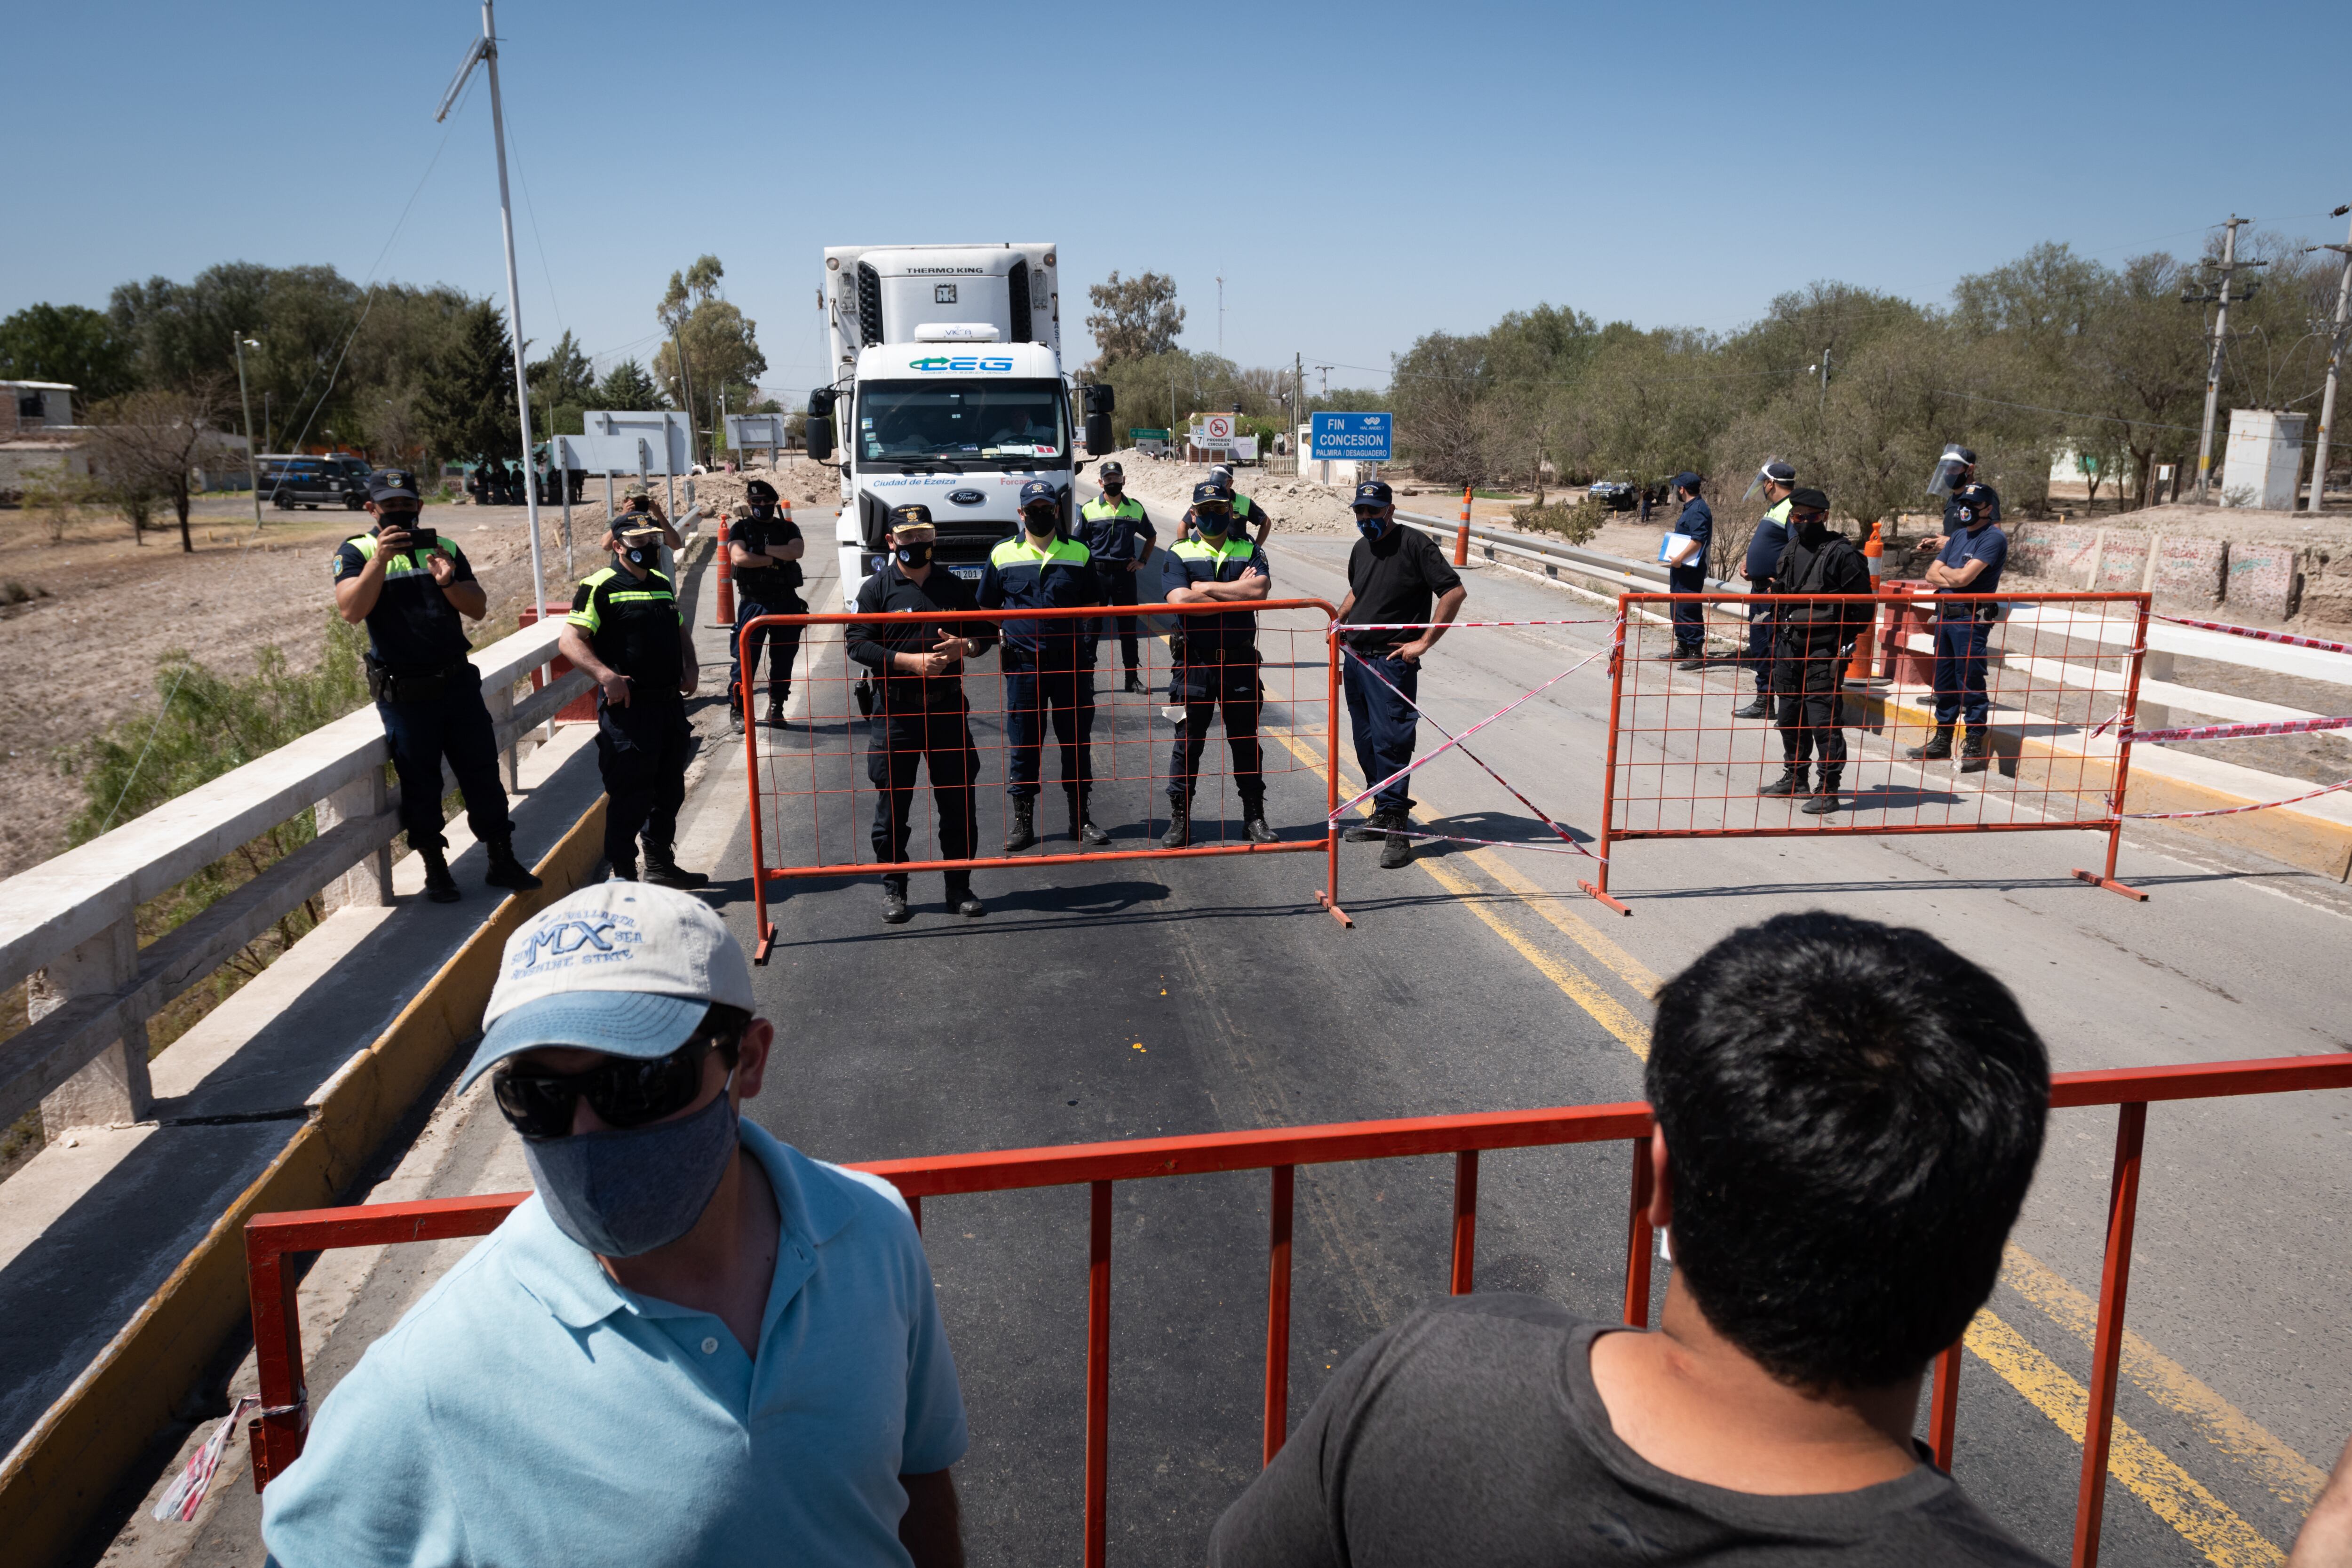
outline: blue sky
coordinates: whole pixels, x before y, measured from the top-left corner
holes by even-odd
[[[835,6],[508,0],[499,9],[526,329],[540,346],[568,326],[593,353],[650,353],[654,305],[670,272],[708,250],[724,260],[729,295],[759,322],[772,389],[805,387],[818,350],[813,291],[825,244],[1049,238],[1062,246],[1065,329],[1083,339],[1083,286],[1116,269],[1174,275],[1192,349],[1219,346],[1216,276],[1225,277],[1224,352],[1244,363],[1332,363],[1331,385],[1381,383],[1389,356],[1430,329],[1478,331],[1505,310],[1545,300],[1645,325],[1739,326],[1780,291],[1826,277],[1927,300],[2047,237],[2112,262],[2150,247],[2191,252],[2230,210],[2313,238],[2341,239],[2326,209],[2352,198],[2352,141],[2340,113],[2352,9],[2337,4],[1900,6],[1452,4],[1160,7],[896,4]],[[40,300],[102,306],[113,283],[232,260],[331,263],[352,277],[448,283],[504,299],[486,92],[478,82],[450,128],[430,116],[479,16],[461,0],[301,5],[249,0],[208,6],[101,1],[12,11],[12,216],[0,314]]]

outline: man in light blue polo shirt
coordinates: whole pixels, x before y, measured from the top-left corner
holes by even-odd
[[[927,1263],[905,1202],[886,1182],[809,1159],[737,1114],[761,1087],[774,1031],[756,1016],[744,953],[713,912],[688,894],[618,880],[580,891],[545,910],[509,940],[467,1082],[493,1068],[496,1103],[520,1133],[537,1191],[371,1348],[319,1409],[303,1454],[265,1493],[263,1534],[273,1561],[289,1568],[384,1564],[961,1564],[961,1527],[950,1468],[969,1444],[964,1412]]]

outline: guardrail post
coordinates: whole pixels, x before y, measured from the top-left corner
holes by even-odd
[[[51,1137],[67,1128],[130,1124],[147,1119],[152,1108],[146,1023],[142,1019],[126,1023],[122,1037],[105,1047],[41,1101],[44,1131]],[[30,976],[26,983],[28,1022],[36,1022],[79,996],[116,992],[131,985],[137,977],[139,946],[134,915],[127,914],[107,929]]]
[[[482,694],[491,719],[494,731],[504,727],[513,717],[514,704],[512,687],[502,684],[494,689],[486,687]],[[520,794],[520,762],[522,744],[519,736],[515,742],[506,746],[500,752],[500,768],[503,785],[509,795]]]
[[[329,913],[344,907],[383,907],[392,901],[392,847],[388,842],[372,851],[348,871],[327,883],[321,890],[322,911]],[[362,777],[331,794],[313,806],[317,832],[321,837],[343,822],[381,816],[389,807],[389,791],[383,766],[375,765]]]

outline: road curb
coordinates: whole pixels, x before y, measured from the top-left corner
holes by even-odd
[[[10,1563],[30,1568],[55,1562],[70,1548],[249,1311],[242,1229],[254,1214],[331,1205],[346,1191],[460,1046],[477,1036],[507,937],[536,911],[586,883],[602,861],[605,802],[601,796],[535,868],[545,887],[508,897],[419,992],[379,1037],[348,1061],[320,1090],[301,1128],[110,1342],[0,1463],[0,1539],[8,1542]]]

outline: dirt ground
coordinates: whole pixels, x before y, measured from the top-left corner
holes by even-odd
[[[62,773],[58,761],[115,724],[155,714],[160,701],[155,671],[166,652],[184,649],[221,674],[250,674],[260,648],[276,645],[297,669],[318,660],[333,600],[327,566],[339,542],[368,526],[364,513],[268,510],[257,534],[248,498],[215,496],[199,501],[192,517],[194,554],[181,553],[175,533],[151,532],[138,544],[126,520],[95,509],[82,514],[58,541],[26,512],[0,510],[0,661],[15,672],[16,695],[1,730],[0,795],[11,806],[0,818],[0,879],[17,873],[64,849],[66,826],[84,805],[79,783]],[[488,594],[488,613],[473,633],[477,647],[511,632],[530,598],[526,509],[430,505],[425,519],[463,550]],[[831,470],[804,463],[774,472],[779,490],[805,508],[829,530],[836,482]],[[593,569],[604,522],[601,481],[590,481],[587,504],[572,509],[573,563],[580,574]],[[550,601],[569,605],[559,512],[541,513],[542,548]],[[739,500],[750,474],[697,476],[697,497],[707,504]]]

